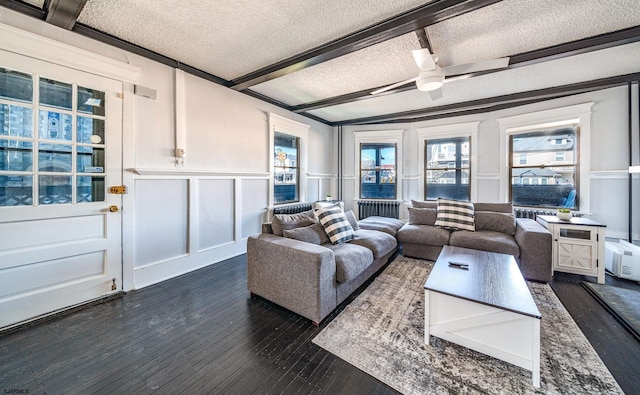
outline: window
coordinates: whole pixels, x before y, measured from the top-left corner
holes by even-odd
[[[274,132],[274,202],[278,204],[295,202],[299,201],[299,166],[298,162],[299,154],[299,138],[284,133]]]
[[[512,181],[510,188],[510,197],[514,205],[541,207],[564,207],[576,209],[578,177],[578,128],[577,124],[573,124],[553,128],[536,130],[509,135],[510,159],[509,177]],[[528,159],[527,164],[522,164],[521,158],[526,155]]]
[[[460,200],[470,200],[470,179],[471,169],[470,160],[471,156],[470,147],[470,137],[457,137],[455,138],[429,139],[425,141],[424,167],[425,181],[425,196],[427,200],[441,198],[446,198]]]
[[[269,206],[306,201],[307,196],[306,188],[307,182],[307,140],[310,126],[269,112],[269,134],[270,142],[269,163],[271,176],[270,185]]]
[[[397,178],[396,173],[396,144],[390,143],[364,143],[360,145],[360,198],[387,199],[396,199],[397,192],[396,183]]]
[[[526,154],[524,155],[520,155],[519,158],[519,163],[522,165],[526,165],[527,163],[527,156]]]
[[[100,201],[105,201],[105,93],[80,86],[7,69],[0,67],[0,206],[67,204]]]

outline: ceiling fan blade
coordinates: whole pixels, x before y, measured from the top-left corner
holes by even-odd
[[[510,58],[505,56],[504,58],[500,58],[480,61],[472,63],[449,66],[442,68],[446,76],[450,76],[459,75],[476,72],[497,69],[504,68],[508,67]]]
[[[424,48],[416,50],[412,50],[413,57],[418,67],[421,71],[433,70],[436,66],[435,60],[432,55],[427,48]]]
[[[375,95],[381,93],[382,93],[395,88],[406,84],[410,82],[413,82],[417,80],[417,77],[414,78],[398,82],[379,89],[370,92],[371,95]]]
[[[437,100],[442,98],[443,97],[443,93],[441,88],[436,89],[431,91],[427,91],[430,96],[432,100]]]

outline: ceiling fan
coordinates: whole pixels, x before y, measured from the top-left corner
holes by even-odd
[[[439,57],[431,54],[428,48],[421,48],[423,49],[412,50],[413,57],[420,71],[417,77],[396,83],[390,85],[370,92],[373,95],[381,93],[406,84],[410,82],[415,81],[418,90],[429,92],[433,99],[441,98],[442,94],[440,89],[444,82],[452,80],[445,78],[450,76],[463,77],[468,74],[484,71],[504,68],[508,67],[510,58],[508,57],[485,60],[472,63],[448,66],[441,68],[437,63]]]

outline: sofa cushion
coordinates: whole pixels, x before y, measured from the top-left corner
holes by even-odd
[[[397,239],[390,234],[374,230],[361,229],[356,231],[356,237],[348,243],[359,245],[367,248],[373,252],[374,259],[378,259],[393,251],[397,246]]]
[[[364,247],[355,244],[347,243],[338,245],[330,244],[323,245],[332,250],[334,254],[336,265],[336,281],[339,283],[345,283],[355,278],[371,265],[374,259],[372,251]]]
[[[476,210],[474,215],[475,225],[475,230],[491,230],[508,234],[514,236],[516,231],[515,216],[511,213],[484,211],[478,211]]]
[[[351,210],[349,210],[345,212],[345,215],[351,226],[354,231],[360,229],[358,222],[353,211]]]
[[[513,207],[511,202],[506,203],[474,203],[474,207],[475,211],[488,211],[506,213],[513,213]]]
[[[433,226],[435,224],[437,217],[437,210],[434,208],[418,208],[408,207],[409,219],[409,224],[420,225],[429,225]]]
[[[461,201],[448,199],[438,198],[437,215],[435,226],[455,230],[463,230],[474,231],[475,229],[474,216],[474,206],[472,202]]]
[[[376,216],[370,216],[358,222],[360,229],[375,230],[387,233],[395,237],[397,232],[404,224],[404,222],[398,219],[386,217]]]
[[[431,208],[436,209],[437,207],[437,202],[433,201],[417,201],[412,199],[411,202],[412,207],[417,208]]]
[[[289,230],[301,227],[305,227],[310,225],[316,222],[313,210],[309,210],[304,212],[293,214],[275,214],[272,220],[271,226],[273,234],[279,236],[283,236],[282,231],[286,229]]]
[[[435,246],[442,246],[449,243],[450,231],[445,229],[427,225],[415,225],[407,223],[397,232],[397,236],[398,240],[404,243],[408,243],[421,244]]]
[[[315,224],[290,230],[286,229],[282,231],[284,237],[289,238],[295,239],[301,241],[318,245],[329,243],[330,241],[323,227],[319,224],[315,223]]]
[[[500,232],[485,230],[472,232],[468,231],[456,231],[451,233],[449,240],[449,245],[453,246],[473,249],[506,254],[512,255],[516,258],[519,258],[520,252],[519,247],[513,236]]]
[[[334,244],[340,244],[349,241],[355,236],[355,233],[344,213],[340,208],[335,208],[324,208],[318,209],[315,213],[320,223],[324,228],[330,240]]]

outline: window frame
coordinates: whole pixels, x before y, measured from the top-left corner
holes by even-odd
[[[424,156],[425,160],[421,163],[424,168],[425,179],[429,171],[438,170],[436,169],[428,168],[428,164],[427,160],[428,156],[427,150],[429,142],[449,143],[454,144],[458,147],[460,143],[460,151],[456,150],[456,163],[460,160],[460,167],[456,165],[447,167],[447,171],[456,171],[456,180],[459,172],[462,179],[462,172],[467,171],[468,176],[467,201],[470,201],[472,179],[471,178],[471,157],[473,154],[471,148],[472,141],[470,136],[456,136],[458,137],[436,138],[428,138],[424,140],[423,149],[425,151]],[[469,157],[467,167],[463,166],[460,153],[462,152],[462,144],[466,142],[469,145]],[[422,192],[425,200],[427,200],[428,192],[428,183],[424,181],[424,189]],[[466,185],[461,182],[459,185]],[[457,182],[452,185],[458,185]],[[466,141],[461,140],[466,139]]]
[[[269,152],[268,156],[269,166],[269,207],[280,206],[284,206],[306,201],[307,197],[308,142],[308,135],[310,126],[281,116],[274,113],[268,113],[269,131]],[[298,171],[297,178],[297,192],[298,200],[294,201],[278,203],[275,202],[275,166],[273,157],[275,150],[275,132],[281,133],[298,138],[298,150],[297,167]]]
[[[397,164],[398,147],[396,143],[380,143],[360,142],[359,158],[360,168],[358,172],[359,188],[359,199],[371,199],[390,200],[390,198],[368,197],[362,197],[363,190],[362,175],[363,171],[374,171],[376,175],[376,180],[375,185],[379,185],[383,184],[381,174],[385,169],[376,163],[376,167],[372,168],[362,168],[362,150],[377,146],[376,148],[377,155],[376,162],[379,162],[380,151],[383,147],[388,148],[393,147],[395,160],[393,169],[396,175],[395,180],[393,183],[394,187],[394,196],[391,200],[397,200],[398,196],[397,173]]]
[[[354,201],[369,200],[400,201],[403,188],[403,181],[402,166],[403,162],[402,157],[403,145],[402,147],[404,129],[398,130],[362,131],[353,131],[354,141]],[[396,164],[395,169],[396,175],[395,198],[391,199],[361,198],[361,172],[361,153],[360,149],[362,144],[395,144],[396,150]]]
[[[477,136],[478,132],[479,122],[468,122],[466,123],[451,124],[438,126],[418,128],[418,152],[419,170],[418,181],[419,199],[426,200],[426,174],[425,170],[426,164],[426,157],[425,153],[427,141],[437,139],[451,139],[465,137],[469,138],[469,148],[470,152],[469,165],[469,201],[477,201],[477,144],[478,140]]]
[[[509,135],[529,131],[533,129],[549,128],[572,123],[578,123],[580,130],[580,139],[578,155],[579,175],[580,184],[578,192],[580,196],[579,212],[590,212],[590,176],[589,171],[590,167],[591,115],[594,102],[588,102],[579,104],[534,112],[530,112],[497,119],[500,131],[500,195],[505,201],[509,201],[509,186],[511,181],[509,177]]]
[[[516,177],[513,174],[514,169],[519,169],[557,167],[562,167],[564,168],[573,167],[573,175],[574,179],[573,188],[577,192],[575,200],[575,210],[579,209],[580,199],[580,144],[581,140],[580,131],[580,125],[576,123],[557,124],[549,128],[545,128],[533,127],[528,130],[522,130],[516,133],[511,133],[508,135],[509,143],[509,179],[512,180]],[[547,137],[552,148],[542,152],[554,155],[554,161],[558,162],[556,149],[560,149],[568,145],[568,140],[555,137],[566,133],[557,131],[564,129],[573,129],[575,133],[573,145],[575,154],[572,163],[565,163],[548,166],[542,164],[532,163],[528,163],[524,165],[514,163],[513,140],[515,136],[530,135],[529,137]],[[518,204],[518,206],[544,209],[556,208],[561,205],[526,205]],[[542,183],[543,178],[529,179],[528,185],[548,185],[548,183]],[[509,196],[509,201],[513,201],[513,181],[508,184]],[[557,143],[558,140],[562,140],[562,144]]]

